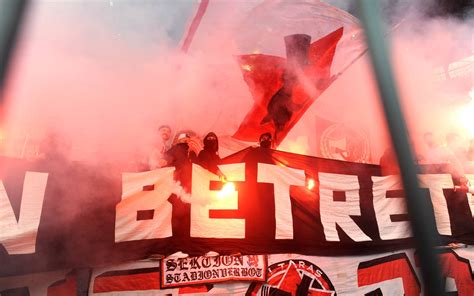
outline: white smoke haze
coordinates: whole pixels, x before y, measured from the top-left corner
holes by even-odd
[[[411,30],[403,30],[393,38],[393,50],[395,58],[396,72],[408,122],[411,132],[416,144],[421,140],[423,132],[432,132],[443,144],[447,133],[454,132],[467,139],[472,136],[472,127],[468,127],[458,120],[459,108],[466,108],[469,101],[468,91],[473,87],[473,66],[472,62],[466,65],[470,75],[462,79],[449,79],[439,82],[435,75],[437,69],[447,70],[453,62],[474,55],[474,50],[472,36],[472,30],[474,23],[472,19],[464,23],[451,19],[434,19],[421,24],[414,24],[416,29]],[[419,149],[421,145],[417,145]]]
[[[5,138],[18,138],[17,147],[27,142],[37,142],[50,131],[60,133],[71,147],[68,153],[72,159],[97,163],[105,162],[126,163],[147,154],[156,136],[157,126],[168,123],[174,130],[191,129],[202,135],[212,130],[221,136],[233,134],[254,102],[235,59],[235,55],[257,52],[285,57],[283,36],[295,33],[308,33],[314,41],[343,25],[346,31],[337,49],[332,69],[332,75],[345,68],[365,47],[357,19],[337,9],[317,10],[325,6],[317,1],[211,1],[188,54],[181,52],[179,41],[189,22],[174,25],[180,19],[192,19],[199,1],[185,1],[157,1],[96,1],[95,7],[90,1],[35,1],[31,8],[10,78]],[[472,54],[472,20],[428,19],[419,13],[420,5],[410,5],[411,11],[402,10],[410,4],[406,1],[397,1],[397,5],[384,3],[395,19],[406,19],[387,36],[391,43],[394,65],[412,136],[416,142],[424,131],[432,131],[443,137],[447,130],[465,132],[453,115],[463,102],[457,98],[467,95],[466,86],[435,82],[434,69]],[[371,162],[376,162],[389,142],[368,57],[366,54],[356,62],[324,92],[290,133],[282,149],[319,156],[315,148],[315,115],[336,122],[344,122],[369,133],[371,148]],[[326,1],[353,10],[353,4],[344,5],[342,1]]]

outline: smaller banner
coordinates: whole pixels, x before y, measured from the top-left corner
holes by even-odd
[[[162,288],[193,285],[229,281],[249,281],[264,282],[266,279],[267,261],[265,255],[255,255],[235,256],[232,255],[228,256],[222,256],[208,257],[204,256],[181,258],[164,258],[161,267],[161,273],[162,279],[161,284]]]

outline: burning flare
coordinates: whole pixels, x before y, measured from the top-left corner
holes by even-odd
[[[310,178],[312,179],[308,179],[307,185],[307,189],[310,190],[311,190],[315,187],[315,183],[314,179]]]
[[[222,189],[217,193],[218,200],[219,199],[223,199],[227,197],[232,193],[235,191],[235,186],[233,182],[226,182]]]

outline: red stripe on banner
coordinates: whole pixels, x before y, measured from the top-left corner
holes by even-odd
[[[105,276],[101,275],[95,278],[93,289],[93,293],[99,293],[117,291],[149,290],[160,290],[160,283],[159,281],[160,275],[158,271],[151,271],[146,273],[130,274],[125,274]]]
[[[330,291],[331,292],[319,291],[308,291],[308,296],[330,296],[334,294],[334,292]]]
[[[188,32],[181,48],[183,52],[187,52],[194,36],[205,12],[206,12],[209,2],[209,0],[201,0],[198,10],[189,28]]]
[[[213,285],[211,284],[207,284],[203,285],[200,285],[183,287],[179,288],[179,290],[178,294],[185,294],[204,293],[209,292],[213,287]]]

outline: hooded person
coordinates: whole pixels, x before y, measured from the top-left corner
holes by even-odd
[[[211,172],[219,176],[222,180],[226,180],[226,177],[221,171],[218,167],[218,163],[222,160],[221,159],[218,153],[219,147],[218,139],[216,133],[210,132],[205,136],[203,141],[204,147],[200,152],[198,156],[197,163]]]
[[[259,142],[260,147],[265,148],[272,148],[272,137],[271,133],[267,132],[260,135]]]

